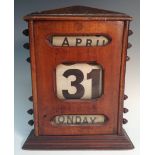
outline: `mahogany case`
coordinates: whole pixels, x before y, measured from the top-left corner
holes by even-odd
[[[123,118],[123,112],[128,112],[128,109],[123,107],[124,100],[128,96],[124,95],[126,62],[128,60],[127,49],[129,48],[128,37],[132,32],[129,28],[129,24],[132,18],[126,14],[82,6],[71,6],[71,7],[32,13],[23,17],[28,23],[28,30],[24,30],[24,34],[29,36],[30,43],[24,46],[25,48],[30,49],[30,57],[29,61],[31,65],[32,81],[33,110],[28,113],[34,113],[34,128],[24,144],[22,149],[132,149],[133,145],[123,128],[123,124],[127,123],[127,120]],[[91,63],[101,64],[103,72],[102,83],[102,94],[99,98],[83,100],[79,99],[68,99],[62,100],[57,97],[56,74],[56,69],[58,65],[67,63]],[[107,119],[104,124],[82,125],[54,125],[50,122],[55,116],[66,115],[104,115]],[[97,36],[103,36],[107,38],[109,43],[104,46],[91,46],[90,42],[80,46],[71,46],[67,44],[60,46],[53,46],[51,40],[50,40],[52,36],[78,37],[82,36],[86,37]],[[33,120],[28,123],[33,124]],[[84,39],[81,37],[82,42]]]

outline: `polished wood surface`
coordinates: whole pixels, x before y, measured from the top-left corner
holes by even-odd
[[[28,22],[28,30],[23,32],[29,35],[30,40],[30,44],[25,44],[24,48],[30,48],[30,59],[32,78],[33,111],[34,115],[34,130],[30,135],[24,145],[23,149],[94,149],[129,149],[133,148],[133,145],[123,129],[122,125],[127,123],[127,119],[123,118],[123,112],[127,112],[129,110],[123,109],[123,103],[125,98],[124,94],[125,84],[125,78],[126,62],[128,58],[127,53],[127,48],[131,48],[131,44],[128,44],[128,37],[132,32],[129,28],[129,23],[132,18],[125,14],[104,10],[97,9],[86,7],[70,7],[63,9],[51,10],[29,14],[23,18]],[[102,85],[103,93],[98,99],[85,100],[75,99],[69,100],[62,100],[57,97],[56,88],[56,68],[59,64],[70,63],[94,63],[101,65],[104,75]],[[49,37],[53,35],[64,36],[82,36],[87,35],[92,36],[105,35],[111,38],[110,43],[104,46],[86,46],[76,47],[77,46],[66,47],[52,46]],[[52,119],[61,115],[104,115],[108,120],[103,124],[85,126],[79,125],[74,126],[56,125],[51,123]],[[66,145],[63,138],[66,138]],[[71,139],[75,137],[75,142]],[[103,139],[101,141],[99,137]]]
[[[86,134],[112,134],[117,133],[118,116],[119,84],[120,74],[122,42],[124,23],[119,21],[117,22],[101,22],[103,21],[93,22],[88,21],[82,22],[66,21],[60,22],[62,21],[57,22],[51,21],[41,22],[39,21],[34,23],[34,34],[35,38],[34,43],[35,49],[34,54],[35,58],[36,72],[37,102],[37,108],[38,114],[36,117],[38,124],[39,129],[38,131],[38,135],[58,135],[77,134],[81,135]],[[55,78],[55,70],[58,65],[69,61],[74,62],[89,62],[94,61],[102,66],[105,73],[103,85],[104,93],[99,99],[95,100],[83,101],[79,100],[73,101],[67,100],[63,101],[58,99],[56,95]],[[112,43],[104,47],[54,47],[49,44],[48,40],[48,36],[52,34],[61,34],[68,35],[75,34],[82,35],[87,33],[88,34],[102,34],[103,32],[112,36]],[[102,126],[77,126],[65,127],[67,126],[60,127],[51,125],[50,120],[56,115],[61,115],[63,114],[103,114],[107,116],[109,120],[107,123]],[[32,69],[34,64],[32,63]]]

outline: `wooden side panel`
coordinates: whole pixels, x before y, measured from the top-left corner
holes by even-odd
[[[119,102],[118,117],[118,134],[120,135],[122,134],[123,116],[123,110],[124,96],[125,80],[126,64],[127,53],[128,39],[128,35],[129,23],[127,20],[124,24],[123,38],[122,41],[122,48],[121,63],[120,81],[120,87],[119,100],[118,104]]]
[[[38,104],[37,99],[37,82],[36,71],[37,73],[36,66],[36,60],[35,49],[34,44],[35,46],[34,37],[34,23],[33,21],[29,21],[28,26],[29,30],[29,34],[30,48],[31,65],[31,71],[32,85],[32,89],[33,101],[34,117],[34,130],[35,128],[34,132],[37,137],[39,133],[38,132],[39,128],[38,130],[38,106],[37,102]]]

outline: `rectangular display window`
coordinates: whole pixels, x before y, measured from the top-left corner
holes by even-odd
[[[56,89],[57,97],[60,99],[82,99],[84,100],[95,99],[99,98],[102,94],[103,90],[102,86],[103,84],[103,71],[102,67],[98,64],[78,63],[71,64],[67,63],[68,64],[61,64],[56,67]]]

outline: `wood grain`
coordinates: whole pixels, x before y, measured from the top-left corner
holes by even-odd
[[[86,7],[77,6],[75,7],[71,7],[59,9],[53,11],[51,10],[30,14],[24,17],[24,20],[28,21],[28,28],[30,43],[31,73],[32,73],[32,90],[34,114],[34,128],[24,145],[22,149],[132,149],[133,145],[122,127],[123,121],[123,104],[124,100],[125,78],[126,62],[128,42],[129,26],[129,22],[132,18],[126,14],[110,11],[97,9]],[[56,78],[56,69],[59,64],[71,64],[77,63],[100,64],[103,70],[104,70],[102,78],[103,81],[101,85],[103,93],[99,98],[88,100],[72,99],[62,100],[57,97]],[[87,35],[92,36],[105,35],[112,39],[110,41],[106,46],[101,46],[87,47],[83,46],[77,47],[61,47],[53,46],[49,41],[49,37],[53,35],[64,36],[80,36]],[[103,125],[81,126],[56,126],[50,121],[58,115],[103,115],[108,119]]]
[[[35,51],[34,49],[36,60],[32,64],[32,68],[36,65],[36,70],[34,71],[36,75],[37,102],[33,104],[37,104],[39,121],[39,135],[60,135],[76,134],[80,135],[89,134],[116,134],[117,130],[118,118],[117,119],[118,109],[119,83],[120,77],[121,56],[122,46],[122,40],[124,25],[124,23],[120,21],[116,22],[109,21],[107,22],[100,21],[96,22],[88,21],[83,22],[67,21],[58,21],[60,22],[50,21],[43,22],[41,21],[36,21],[34,24],[34,41]],[[85,101],[77,100],[73,101],[71,100],[67,100],[63,101],[58,99],[56,94],[55,77],[55,70],[58,65],[64,62],[91,62],[94,61],[98,64],[102,66],[105,71],[103,88],[104,94],[99,99],[95,100],[91,100]],[[71,35],[72,34],[86,34],[99,34],[103,33],[108,34],[112,37],[112,41],[109,45],[102,47],[55,47],[50,45],[47,39],[49,35],[54,34],[60,35],[61,34]],[[109,121],[102,126],[82,127],[63,127],[59,128],[51,125],[50,120],[55,116],[65,114],[103,114],[107,116]],[[36,96],[34,93],[34,99]]]
[[[81,150],[85,149],[102,150],[116,150],[133,149],[134,147],[132,143],[124,130],[121,136],[117,135],[93,135],[75,136],[77,135],[71,136],[35,136],[33,130],[27,139],[22,149],[27,150],[69,150],[69,149],[76,150],[80,149]]]

